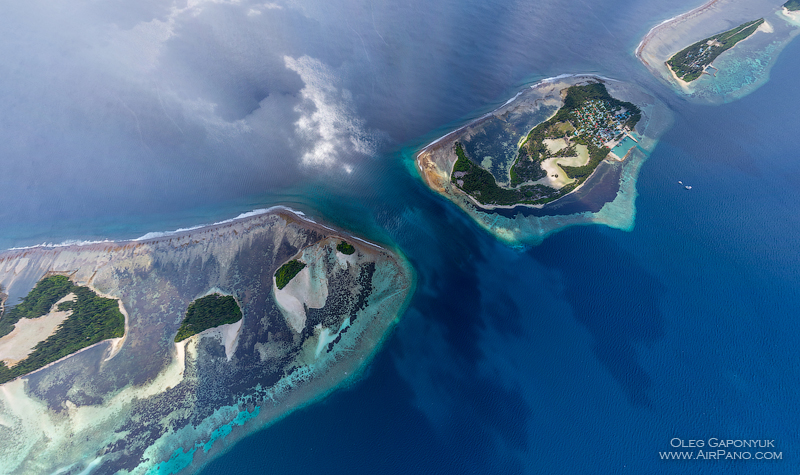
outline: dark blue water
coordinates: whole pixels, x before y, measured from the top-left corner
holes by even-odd
[[[103,128],[90,148],[60,146],[69,157],[88,154],[84,162],[50,160],[56,171],[17,158],[2,179],[4,247],[70,239],[126,238],[229,218],[252,209],[283,203],[379,241],[396,243],[418,271],[417,295],[389,339],[359,380],[246,439],[206,467],[205,474],[296,473],[688,473],[798,473],[800,450],[796,401],[800,386],[797,344],[800,308],[800,134],[795,133],[800,119],[800,42],[784,49],[767,85],[737,102],[715,107],[687,104],[653,79],[631,53],[649,27],[698,3],[628,2],[418,2],[404,4],[354,2],[314,5],[301,14],[287,8],[271,23],[239,34],[264,40],[250,49],[205,24],[203,14],[185,23],[164,56],[169,64],[152,76],[183,89],[187,97],[217,101],[220,118],[237,121],[262,105],[271,115],[242,140],[213,142],[191,121],[168,107],[185,137],[151,117],[151,125],[136,133],[126,109],[124,141]],[[430,192],[415,175],[409,161],[418,147],[511,97],[527,81],[568,72],[594,72],[639,83],[674,109],[675,123],[640,170],[635,228],[630,233],[597,226],[575,227],[549,237],[537,248],[512,249],[497,242],[448,201]],[[341,158],[354,169],[302,167],[292,147],[277,138],[297,118],[292,112],[304,82],[285,71],[282,55],[301,56],[320,58],[352,94],[352,109],[381,140],[374,155]],[[774,439],[780,461],[661,461],[672,439],[712,439]],[[2,141],[4,157],[67,141],[53,136]],[[124,173],[111,187],[103,179],[108,155]],[[56,117],[48,120],[78,128],[66,138],[84,135],[83,123]],[[197,50],[209,51],[231,61],[209,64]],[[135,111],[150,110],[131,95],[120,95]],[[228,5],[209,12],[225,25]],[[103,115],[85,118],[91,132]],[[193,79],[195,69],[208,72],[205,80]],[[264,98],[279,98],[268,109]],[[105,106],[119,107],[115,95]]]
[[[540,247],[512,250],[497,243],[446,202],[426,192],[419,182],[402,176],[400,152],[374,169],[387,177],[370,205],[375,220],[411,259],[419,274],[418,294],[390,340],[359,382],[241,442],[227,455],[208,465],[205,473],[451,473],[796,473],[800,455],[796,408],[800,371],[795,339],[800,329],[800,261],[798,203],[800,196],[800,138],[794,131],[800,118],[800,90],[795,87],[800,68],[800,43],[785,49],[767,85],[740,101],[722,106],[697,106],[670,99],[677,121],[641,170],[635,229],[629,233],[596,226],[570,228],[547,239]],[[783,458],[778,461],[662,461],[658,455],[675,439],[772,439]],[[360,219],[345,212],[336,219],[354,225]],[[330,189],[317,198],[322,203],[334,201]],[[694,188],[685,191],[678,179]]]

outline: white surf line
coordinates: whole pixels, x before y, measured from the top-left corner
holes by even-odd
[[[80,247],[97,244],[147,241],[208,227],[226,224],[239,220],[269,213],[276,210],[284,210],[292,213],[299,217],[312,221],[302,212],[283,205],[277,205],[269,208],[262,208],[239,214],[238,216],[217,222],[197,225],[185,228],[181,228],[170,231],[159,231],[149,232],[136,238],[115,240],[106,239],[100,240],[66,240],[60,243],[51,243],[47,242],[29,246],[12,247],[7,249],[8,251],[25,250],[40,248],[55,248],[75,246]]]
[[[282,210],[290,212],[295,215],[304,219],[309,219],[301,212],[282,205],[277,205],[267,208],[260,208],[240,214],[233,218],[211,223],[200,224],[186,228],[181,228],[171,231],[155,232],[151,232],[129,241],[145,241],[187,232],[209,227],[227,224],[248,218],[267,214],[276,210]],[[115,241],[118,242],[128,242],[128,240]]]
[[[524,91],[524,89],[507,101],[502,105],[483,115],[431,142],[420,150],[417,155],[424,152],[428,149],[451,135],[455,134],[472,125],[494,114],[494,113],[507,106],[517,99]],[[605,81],[616,82],[620,82],[619,80],[590,73],[567,73],[556,76],[545,78],[538,81],[534,84],[529,86],[530,89],[535,89],[542,86],[556,82],[562,79],[587,77],[585,78],[598,78]]]
[[[277,206],[269,209],[280,208],[285,210],[294,214],[303,220],[307,221],[331,231],[336,234],[341,235],[345,235],[349,238],[357,240],[370,246],[378,248],[388,252],[388,250],[381,246],[377,244],[358,237],[346,232],[332,228],[331,227],[316,221],[312,218],[307,216],[303,213],[284,206]]]
[[[640,57],[641,51],[644,45],[650,38],[654,34],[656,30],[671,22],[684,19],[709,7],[720,0],[711,0],[687,12],[682,13],[663,21],[650,29],[640,42],[635,51],[635,56],[641,59]]]

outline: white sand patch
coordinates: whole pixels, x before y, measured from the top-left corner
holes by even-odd
[[[13,473],[25,458],[26,454],[37,452],[50,441],[61,441],[65,438],[62,434],[63,428],[58,426],[54,417],[43,400],[26,395],[27,381],[21,378],[0,385],[0,406],[3,410],[4,416],[4,426],[10,429],[14,436],[5,438],[6,444],[3,448],[3,473]]]
[[[308,267],[304,267],[283,289],[279,289],[274,285],[274,290],[276,302],[279,308],[282,312],[288,324],[295,332],[300,333],[305,326],[306,318],[305,309],[303,305],[305,297],[310,287],[310,272]]]
[[[584,145],[577,144],[575,147],[577,155],[572,157],[554,157],[544,160],[541,165],[542,169],[546,172],[546,176],[543,178],[533,183],[536,184],[541,184],[559,189],[566,185],[575,181],[574,179],[568,177],[560,165],[567,166],[581,166],[586,165],[589,161],[589,157],[588,148]],[[565,142],[564,139],[557,139]]]
[[[59,325],[71,315],[72,311],[57,311],[57,306],[61,303],[68,301],[74,301],[76,297],[75,293],[70,293],[52,306],[49,314],[33,319],[23,318],[15,324],[14,330],[0,339],[0,360],[10,367],[25,359],[39,342],[43,341],[56,332]]]
[[[238,321],[233,323],[220,326],[220,328],[223,338],[223,346],[225,347],[226,357],[229,362],[238,344],[238,339],[243,321],[243,318]]]
[[[542,169],[546,172],[546,176],[533,183],[536,184],[541,184],[552,187],[556,189],[560,189],[567,184],[571,183],[575,180],[568,177],[566,174],[558,165],[559,160],[563,160],[565,157],[555,157],[544,160],[541,164]]]
[[[318,325],[319,329],[318,342],[316,346],[315,353],[315,357],[319,357],[320,354],[325,347],[331,342],[335,340],[337,334],[332,334],[328,328],[322,328],[321,325]]]
[[[578,144],[575,147],[577,155],[573,157],[565,157],[559,158],[558,163],[565,166],[583,166],[589,163],[589,154],[587,146]]]
[[[349,255],[344,254],[340,252],[336,252],[337,267],[342,268],[340,269],[345,269],[349,266],[353,266],[357,264],[359,257],[358,250],[354,253]]]
[[[338,330],[334,332],[327,328],[325,328],[319,323],[315,328],[315,332],[318,333],[318,342],[315,349],[315,358],[318,358],[324,349],[340,335],[343,329],[348,328],[351,324],[349,316],[341,324]]]
[[[800,26],[800,11],[791,11],[784,7],[776,13],[784,18],[783,19],[796,26]]]
[[[567,148],[567,143],[565,139],[561,138],[557,139],[543,139],[543,144],[546,146],[550,153],[556,153],[561,150]]]
[[[299,260],[307,265],[282,289],[278,289],[273,278],[273,289],[276,301],[287,322],[294,331],[300,333],[305,326],[306,320],[305,308],[321,308],[325,305],[328,295],[327,277],[326,268],[327,258],[331,251],[328,245],[324,245],[320,243],[309,247],[303,250]]]
[[[209,337],[218,339],[225,349],[226,357],[229,362],[235,351],[238,344],[238,338],[243,320],[243,318],[236,322],[229,324],[225,324],[212,328],[207,329],[175,344],[177,353],[181,353],[187,342],[192,341],[192,345],[189,350],[190,355],[194,356],[192,352],[196,352],[196,343],[202,338]]]
[[[202,336],[216,336],[220,338],[221,342],[225,349],[227,359],[229,362],[238,344],[238,338],[243,320],[243,317],[236,322],[229,324],[225,324],[205,330],[188,338],[195,338],[199,339]],[[205,297],[211,295],[216,294],[237,298],[231,294],[217,287],[213,287],[198,298]],[[236,303],[241,311],[241,305],[237,299]],[[176,345],[183,345],[183,341]]]
[[[774,29],[772,25],[768,22],[766,20],[757,28],[757,32],[770,33],[774,33]]]
[[[684,93],[689,94],[693,93],[694,89],[691,85],[691,83],[685,81],[677,76],[669,64],[665,64],[666,68],[670,73],[674,81],[681,89]]]

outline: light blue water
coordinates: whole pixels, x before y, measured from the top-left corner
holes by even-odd
[[[225,144],[203,156],[227,164],[209,172],[184,158],[150,171],[138,190],[77,186],[70,193],[45,193],[52,178],[6,183],[3,239],[7,246],[77,238],[129,237],[229,218],[251,209],[286,204],[368,237],[397,244],[418,270],[418,294],[362,380],[246,439],[207,467],[204,474],[295,473],[708,473],[796,473],[800,458],[796,403],[800,378],[796,340],[800,299],[800,223],[799,107],[800,43],[787,46],[764,87],[736,102],[714,107],[688,104],[652,78],[631,53],[649,27],[696,4],[686,1],[663,10],[662,2],[421,2],[411,5],[357,3],[308,8],[313,19],[290,11],[267,45],[295,58],[307,53],[333,66],[353,96],[353,106],[368,127],[386,133],[378,154],[353,161],[353,171],[297,167],[294,156],[263,152],[261,141],[247,141],[232,153]],[[673,108],[676,122],[644,165],[639,178],[636,224],[631,233],[597,226],[576,227],[551,236],[536,248],[512,249],[497,242],[446,200],[428,191],[403,159],[422,145],[510,98],[525,81],[567,72],[593,72],[638,82]],[[659,455],[676,438],[774,439],[781,461],[661,461]],[[214,68],[220,94],[247,98],[255,78],[233,86]],[[199,34],[208,46],[226,43],[199,25],[187,24],[184,35]],[[277,77],[288,102],[303,86]],[[181,146],[154,152],[153,162],[170,159]],[[231,118],[249,102],[226,100]],[[236,78],[249,77],[229,64]],[[177,46],[170,58],[181,61]]]
[[[636,142],[629,137],[625,137],[623,140],[612,149],[612,152],[621,158],[624,158],[625,156],[632,147],[636,146]]]

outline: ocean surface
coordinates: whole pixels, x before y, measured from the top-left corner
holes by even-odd
[[[8,105],[1,113],[0,152],[8,161],[0,177],[2,248],[72,240],[122,239],[224,220],[254,209],[285,204],[319,220],[399,248],[418,272],[417,294],[374,360],[347,386],[244,439],[206,467],[203,474],[376,473],[577,473],[796,474],[800,468],[800,436],[796,403],[800,388],[800,360],[796,342],[800,329],[800,133],[800,41],[783,49],[766,85],[736,102],[715,106],[690,104],[649,74],[632,54],[641,37],[654,25],[700,3],[684,1],[447,1],[373,2],[365,1],[212,4],[195,15],[177,16],[160,2],[143,2],[137,11],[56,3],[47,22],[33,15],[34,6],[5,6],[2,23],[15,19],[21,43],[2,46],[9,58],[0,79]],[[674,123],[644,164],[639,177],[635,227],[630,233],[601,226],[576,226],[550,236],[540,246],[512,248],[499,243],[452,204],[427,189],[414,171],[413,154],[432,140],[510,99],[524,85],[563,73],[594,73],[639,84],[673,109]],[[671,440],[716,439],[772,439],[782,460],[662,460],[658,452],[672,451]],[[103,24],[128,33],[171,21],[171,33],[152,57],[139,58],[151,43],[135,41],[134,59],[112,56],[128,43],[98,26],[95,32],[123,42],[95,45],[83,25]],[[65,27],[53,34],[51,27],[65,11]],[[55,64],[63,67],[61,76],[45,75]],[[37,37],[39,51],[22,40]]]

